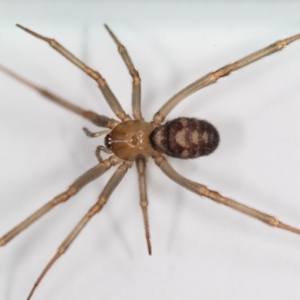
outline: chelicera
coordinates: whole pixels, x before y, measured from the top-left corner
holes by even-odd
[[[107,129],[92,133],[89,129],[84,128],[85,133],[91,137],[98,137],[105,134],[104,145],[96,147],[96,153],[99,163],[75,180],[68,189],[51,200],[6,234],[0,240],[0,246],[4,246],[17,235],[56,206],[68,200],[86,185],[103,174],[112,167],[118,165],[117,169],[103,189],[97,201],[82,218],[59,247],[56,253],[44,269],[33,286],[27,299],[31,298],[37,286],[54,263],[68,248],[81,231],[96,213],[100,212],[110,196],[122,179],[127,171],[135,163],[137,167],[140,193],[140,203],[142,210],[148,253],[152,254],[148,216],[148,200],[146,190],[146,163],[148,158],[152,158],[165,175],[183,187],[199,195],[204,196],[218,203],[225,205],[242,213],[257,219],[269,225],[295,233],[300,235],[300,230],[284,223],[272,216],[240,203],[211,190],[204,185],[187,179],[173,169],[165,155],[183,159],[191,159],[212,153],[217,147],[219,143],[219,135],[215,127],[206,121],[193,118],[182,117],[163,123],[166,117],[176,105],[193,93],[215,82],[220,78],[228,75],[232,72],[275,52],[281,50],[287,45],[294,41],[300,39],[300,34],[284,39],[221,68],[202,77],[181,90],[168,100],[156,113],[151,122],[144,121],[141,111],[141,80],[125,48],[106,24],[105,27],[116,44],[119,52],[132,78],[132,100],[133,118],[125,113],[117,99],[100,73],[90,68],[53,39],[48,38],[34,32],[18,24],[17,26],[34,36],[44,41],[96,81],[106,101],[119,120],[100,115],[92,111],[83,109],[30,82],[0,65],[1,70],[26,85],[34,89],[49,100],[87,119],[97,126]],[[112,154],[109,158],[103,159],[101,155],[101,151]]]

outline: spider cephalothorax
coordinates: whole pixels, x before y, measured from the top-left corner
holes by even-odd
[[[244,58],[208,74],[192,83],[171,97],[158,111],[154,116],[152,122],[144,122],[141,111],[141,80],[125,48],[119,41],[110,29],[104,25],[115,42],[132,78],[132,98],[133,118],[126,114],[119,102],[100,73],[92,69],[86,65],[53,39],[42,36],[24,27],[16,25],[29,33],[46,42],[96,81],[106,101],[120,121],[101,115],[89,110],[85,110],[31,83],[3,67],[0,66],[1,70],[39,92],[48,99],[89,120],[96,125],[108,129],[103,131],[93,133],[84,127],[87,136],[96,137],[109,132],[105,138],[105,146],[97,146],[96,153],[99,163],[74,181],[67,190],[55,197],[10,231],[0,239],[0,246],[5,245],[18,234],[57,205],[65,202],[90,182],[100,176],[113,166],[119,166],[104,188],[95,204],[87,212],[60,246],[35,283],[27,299],[29,300],[40,282],[56,260],[63,254],[85,226],[96,213],[100,212],[111,194],[120,182],[129,168],[136,162],[139,181],[140,197],[140,204],[142,209],[147,246],[150,255],[152,250],[151,246],[148,216],[148,201],[146,189],[146,166],[147,158],[153,158],[158,167],[172,180],[191,191],[257,219],[271,225],[300,235],[300,230],[281,222],[273,216],[266,214],[222,195],[215,191],[211,190],[204,185],[192,181],[184,177],[173,169],[163,154],[179,158],[193,158],[209,154],[217,148],[219,141],[218,131],[208,122],[191,118],[182,117],[163,123],[164,119],[177,104],[191,94],[204,87],[216,82],[220,77],[227,76],[232,72],[268,55],[280,50],[290,43],[300,38],[299,34],[275,43]],[[100,151],[114,154],[103,161]]]
[[[150,157],[154,155],[154,150],[151,146],[150,142],[149,137],[154,127],[154,125],[150,123],[138,120],[130,120],[121,123],[115,126],[112,130],[105,138],[105,144],[106,148],[114,153],[118,157],[125,160],[131,161],[135,161],[136,157],[139,155],[146,157]]]

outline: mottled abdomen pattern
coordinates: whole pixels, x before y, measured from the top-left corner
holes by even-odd
[[[181,117],[165,123],[165,124],[154,129],[150,135],[150,141],[152,146],[156,151],[161,152],[169,156],[180,158],[194,158],[212,153],[217,147],[219,143],[219,135],[215,127],[206,121],[193,118],[187,118]]]

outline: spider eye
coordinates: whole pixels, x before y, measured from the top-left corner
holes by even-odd
[[[112,141],[111,134],[107,134],[104,141],[105,142],[105,146],[108,150],[112,150]]]

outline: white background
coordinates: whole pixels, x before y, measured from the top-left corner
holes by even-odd
[[[32,299],[148,299],[295,299],[300,291],[300,236],[269,227],[260,222],[193,194],[167,179],[150,159],[147,176],[153,255],[148,257],[138,195],[136,167],[130,170],[101,213],[90,222],[67,252],[49,272]],[[131,80],[114,44],[102,25],[107,23],[126,46],[142,78],[144,116],[148,120],[170,96],[188,84],[207,73],[281,39],[300,32],[300,4],[284,1],[263,3],[251,2],[166,2],[161,3],[93,2],[29,2],[25,3],[2,1],[0,5],[0,62],[28,79],[85,108],[113,116],[94,82],[43,42],[32,37],[13,25],[19,23],[47,36],[55,38],[105,77],[126,111],[130,112]],[[278,217],[289,224],[300,227],[300,198],[298,194],[300,171],[300,41],[292,44],[283,51],[236,72],[186,99],[168,117],[186,116],[202,118],[214,123],[221,135],[221,144],[217,151],[209,157],[186,161],[170,159],[174,168],[189,178],[207,185],[225,195]],[[45,100],[33,91],[0,73],[0,175],[1,179],[0,202],[0,236],[5,233],[43,204],[62,191],[82,173],[97,163],[94,153],[95,146],[102,143],[102,138],[91,140],[84,135],[81,128],[86,126],[92,130],[98,129],[86,121]],[[35,280],[62,241],[94,202],[113,172],[109,171],[68,202],[55,209],[0,250],[0,300],[25,299]]]

